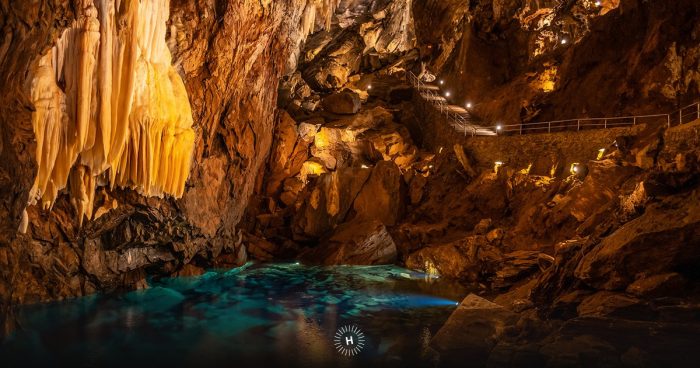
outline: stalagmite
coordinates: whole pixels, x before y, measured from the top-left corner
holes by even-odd
[[[183,81],[171,65],[171,55],[165,41],[166,25],[169,15],[169,0],[79,0],[77,19],[63,33],[53,48],[40,58],[32,70],[31,97],[35,107],[32,120],[37,142],[36,155],[38,170],[30,196],[30,206],[40,201],[44,208],[50,208],[62,190],[68,185],[72,203],[82,223],[84,217],[92,218],[95,188],[98,175],[108,179],[110,185],[131,188],[149,196],[182,196],[190,169],[195,136],[190,105]]]

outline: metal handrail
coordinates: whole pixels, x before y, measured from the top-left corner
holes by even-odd
[[[472,136],[479,135],[477,127],[469,123],[466,118],[462,115],[451,111],[445,98],[439,95],[432,89],[423,89],[424,85],[420,79],[411,72],[407,72],[407,78],[410,83],[418,92],[424,101],[431,104],[435,108],[442,114],[444,114],[450,124],[456,129],[460,128],[464,131],[465,137],[469,131]]]
[[[625,116],[618,117],[582,118],[515,124],[501,125],[500,133],[511,133],[526,134],[545,130],[549,133],[560,131],[574,130],[579,131],[589,129],[604,129],[628,126],[636,126],[641,120],[654,119],[664,120],[668,128],[688,123],[700,119],[700,101],[666,114],[656,114]],[[441,112],[445,114],[448,120],[462,128],[466,136],[467,128],[471,129],[472,136],[479,135],[477,126],[468,122],[464,116],[450,111],[445,99],[437,94],[433,89],[426,89],[422,92],[423,82],[415,74],[409,71],[406,76],[408,80],[426,102],[431,104]],[[500,130],[496,129],[496,134]]]

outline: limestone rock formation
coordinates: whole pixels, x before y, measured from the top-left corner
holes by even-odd
[[[302,253],[300,257],[303,261],[327,265],[338,265],[343,264],[360,265],[391,264],[395,262],[397,257],[397,248],[391,236],[382,222],[375,220],[362,220],[358,219],[339,225],[331,237],[321,243],[314,249],[310,249]]]
[[[37,2],[13,2],[0,9],[0,21],[8,36],[0,48],[2,142],[0,150],[0,254],[0,296],[1,302],[24,303],[68,297],[144,284],[147,268],[151,274],[172,274],[187,263],[216,264],[216,258],[245,260],[239,225],[272,142],[278,82],[296,49],[309,34],[329,26],[338,1],[226,1],[222,2],[81,0],[67,1],[44,0]],[[41,196],[52,211],[26,204]],[[93,221],[80,220],[94,212]],[[77,269],[71,260],[81,260]]]
[[[326,111],[337,114],[354,114],[359,111],[361,102],[358,94],[350,90],[345,90],[329,95],[323,98],[322,105]]]
[[[496,304],[470,293],[460,304],[447,321],[436,334],[431,341],[431,346],[441,353],[444,364],[453,365],[458,365],[466,359],[473,362],[482,362],[486,360],[488,354],[505,332],[506,328],[517,321],[517,315]]]

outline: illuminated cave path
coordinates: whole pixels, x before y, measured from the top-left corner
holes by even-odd
[[[478,121],[470,114],[469,110],[463,107],[449,104],[447,99],[449,92],[443,93],[439,86],[421,81],[414,74],[409,72],[407,76],[408,82],[420,94],[421,98],[447,118],[449,124],[457,131],[466,135],[479,136],[493,136],[507,134],[556,133],[566,131],[578,131],[594,129],[604,129],[630,127],[646,123],[653,123],[670,127],[689,123],[700,120],[700,101],[669,113],[645,115],[592,118],[580,118],[563,120],[507,125],[496,123],[489,127],[474,123]]]

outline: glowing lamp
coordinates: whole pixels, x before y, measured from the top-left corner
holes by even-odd
[[[372,85],[368,85],[367,88],[369,90],[373,89],[372,88]]]
[[[444,80],[440,80],[439,83],[440,85],[444,85]]]
[[[502,130],[502,126],[500,124],[496,126],[496,130],[501,131]]]
[[[468,102],[466,105],[466,108],[469,109],[472,107],[472,104]]]
[[[570,172],[572,175],[576,175],[577,174],[581,171],[579,165],[581,164],[577,163],[572,163],[570,170]]]
[[[361,168],[366,169],[370,168],[366,165],[364,164],[363,164],[362,163]]]
[[[564,39],[561,40],[561,44],[563,45],[567,44],[568,40],[564,38]]]
[[[498,174],[499,168],[504,165],[504,162],[500,161],[496,161],[494,164],[494,173]]]
[[[597,159],[600,160],[603,156],[606,150],[605,148],[602,148],[598,150],[598,152]]]
[[[445,96],[448,97],[450,97],[451,93],[449,92],[445,92]]]
[[[596,1],[595,4],[597,7],[603,6],[602,5],[601,1]]]

